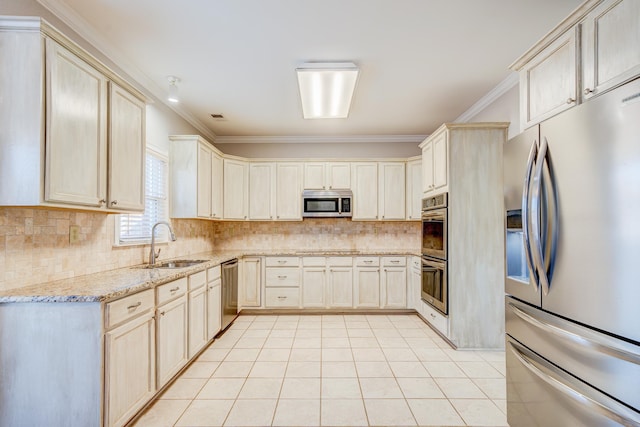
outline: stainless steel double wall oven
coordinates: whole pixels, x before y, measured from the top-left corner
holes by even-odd
[[[447,192],[433,197],[423,199],[422,204],[422,280],[421,298],[446,316],[448,312],[447,287],[447,219],[448,201]]]

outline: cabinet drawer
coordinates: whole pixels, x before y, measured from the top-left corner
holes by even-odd
[[[268,267],[266,270],[266,278],[265,283],[266,287],[298,287],[300,283],[300,273],[298,268],[284,268]]]
[[[302,263],[304,267],[324,267],[326,264],[326,258],[324,257],[303,257],[302,259]]]
[[[207,272],[205,271],[200,271],[202,272],[195,273],[191,275],[188,277],[189,285],[189,290],[192,290],[197,289],[205,285],[207,281]]]
[[[356,266],[366,266],[364,267],[371,266],[379,266],[379,258],[377,257],[357,257],[356,260]]]
[[[423,309],[422,311],[425,318],[428,322],[444,335],[448,337],[448,319],[428,304],[423,301],[419,301]]]
[[[382,260],[383,266],[387,267],[402,266],[406,266],[406,257],[401,256],[403,257],[382,257]]]
[[[266,291],[266,307],[299,307],[299,288],[267,288]]]
[[[207,269],[207,278],[208,282],[211,282],[216,279],[221,277],[221,266],[219,265]]]
[[[335,267],[351,267],[353,263],[353,259],[350,257],[329,257],[327,262],[328,266]]]
[[[105,328],[109,329],[144,312],[154,308],[154,293],[153,288],[106,304],[105,307]]]
[[[161,285],[156,288],[157,304],[160,305],[182,295],[184,295],[187,291],[187,278],[182,278],[177,280]]]
[[[266,267],[292,267],[299,266],[299,257],[266,257]]]

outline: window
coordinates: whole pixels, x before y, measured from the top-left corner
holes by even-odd
[[[145,187],[145,209],[143,213],[137,214],[119,214],[116,226],[116,244],[121,245],[150,243],[152,225],[159,221],[168,221],[167,196],[167,158],[147,149],[146,160]],[[168,241],[167,227],[157,227],[156,232],[156,242]]]

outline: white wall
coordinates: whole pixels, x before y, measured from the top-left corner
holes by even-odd
[[[401,142],[387,143],[374,142],[370,143],[239,143],[213,144],[224,153],[249,158],[381,158],[400,157],[404,158],[421,155],[421,151],[418,147],[419,143],[412,143]]]
[[[493,102],[468,120],[470,122],[485,122],[489,121],[510,122],[510,126],[508,132],[508,139],[520,134],[519,87],[517,83],[515,86],[507,91]]]

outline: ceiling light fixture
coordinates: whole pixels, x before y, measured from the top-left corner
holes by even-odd
[[[352,99],[359,73],[359,69],[353,62],[311,62],[302,64],[296,69],[304,119],[343,118],[348,117]]]
[[[174,103],[178,103],[179,101],[178,90],[177,83],[180,82],[180,79],[174,76],[169,76],[167,77],[169,84],[169,88],[167,100]]]

